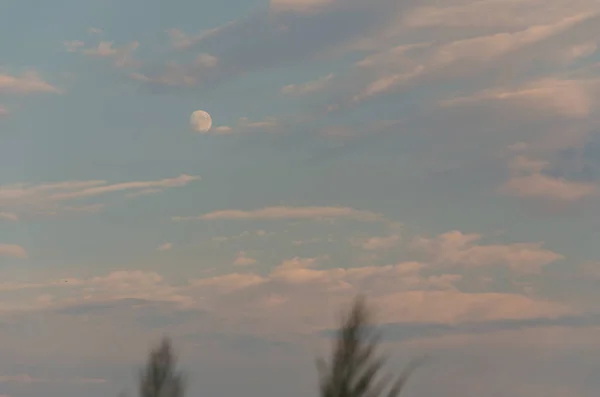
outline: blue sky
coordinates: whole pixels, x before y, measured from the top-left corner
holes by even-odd
[[[339,310],[359,292],[366,292],[378,310],[395,369],[415,355],[429,354],[436,359],[413,378],[407,392],[412,395],[596,397],[600,386],[595,375],[600,365],[600,245],[600,155],[598,143],[600,127],[600,7],[596,0],[472,0],[424,1],[294,0],[160,1],[61,0],[40,4],[5,0],[0,2],[0,322],[0,397],[20,397],[136,394],[135,374],[150,346],[166,333],[172,336],[191,379],[190,395],[304,396],[317,394],[314,357],[327,351],[327,337]],[[191,123],[191,114],[200,109],[210,114],[213,124]]]

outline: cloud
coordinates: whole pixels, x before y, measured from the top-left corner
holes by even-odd
[[[242,251],[240,251],[237,256],[233,263],[236,266],[247,266],[252,265],[257,263],[257,260],[248,256],[247,256],[246,252]]]
[[[598,106],[597,97],[600,86],[600,80],[596,79],[582,80],[545,79],[531,83],[526,86],[516,90],[493,89],[468,97],[456,98],[443,101],[442,104],[446,106],[452,106],[468,104],[479,104],[483,101],[512,101],[518,106],[526,106],[543,110],[557,112],[565,116],[579,118],[588,116]]]
[[[236,22],[230,22],[222,26],[210,29],[205,30],[197,34],[193,35],[189,35],[179,29],[173,28],[166,31],[170,38],[174,47],[178,49],[186,49],[195,45],[202,41],[204,39],[215,35],[234,24]]]
[[[211,323],[210,327],[213,332],[223,325],[230,329],[242,329],[249,335],[278,335],[281,340],[290,340],[331,327],[331,312],[360,292],[366,293],[381,310],[378,316],[385,322],[444,324],[454,326],[458,324],[513,319],[544,321],[561,316],[578,314],[574,309],[556,302],[512,293],[490,291],[482,292],[464,292],[459,287],[462,276],[439,266],[439,258],[457,250],[452,247],[439,254],[439,249],[422,262],[407,261],[381,266],[355,266],[346,268],[334,266],[328,257],[294,257],[283,261],[269,270],[259,272],[243,270],[206,277],[191,276],[187,282],[173,283],[158,273],[138,270],[123,270],[92,277],[66,277],[27,283],[5,283],[0,285],[0,294],[7,296],[18,290],[19,303],[3,300],[2,312],[18,313],[22,312],[55,313],[68,317],[87,316],[121,316],[141,322],[140,313],[155,313],[155,309],[168,305],[169,316],[184,316],[187,325],[173,330],[198,329],[190,320],[189,312],[211,314],[218,313],[218,317],[228,321]],[[490,253],[472,253],[462,258],[477,258],[488,264]],[[247,253],[241,252],[238,257],[247,258]]]
[[[193,292],[216,305],[225,304],[228,310],[240,310],[256,318],[263,327],[259,327],[263,332],[269,329],[285,329],[289,331],[310,330],[314,331],[326,329],[330,321],[330,309],[346,302],[359,292],[368,293],[370,298],[381,310],[380,317],[388,322],[432,322],[446,324],[467,321],[486,321],[506,319],[527,319],[533,317],[551,318],[573,312],[570,308],[550,301],[536,300],[522,295],[506,293],[467,293],[459,291],[455,284],[462,278],[455,274],[444,274],[425,276],[421,273],[428,266],[418,262],[405,262],[395,265],[346,268],[320,268],[316,265],[325,258],[294,258],[281,263],[265,276],[252,273],[237,273],[195,280],[191,283],[199,290]],[[323,302],[328,302],[327,307],[323,307]]]
[[[282,93],[286,94],[297,95],[303,95],[312,93],[317,92],[326,88],[331,80],[334,78],[334,74],[332,73],[327,75],[316,80],[311,81],[301,84],[293,84],[287,85],[282,88]]]
[[[380,214],[369,211],[355,209],[347,207],[300,207],[279,206],[275,207],[268,207],[261,209],[248,211],[238,210],[226,210],[213,212],[197,217],[176,217],[173,219],[177,221],[192,220],[273,220],[298,219],[319,220],[337,218],[344,218],[369,222],[376,222],[385,221],[385,218]]]
[[[270,6],[274,11],[279,12],[290,12],[311,13],[325,10],[336,3],[336,0],[270,0]]]
[[[63,204],[71,201],[88,199],[112,193],[123,192],[142,194],[156,193],[171,188],[183,187],[194,181],[199,180],[199,177],[183,174],[177,177],[153,181],[139,181],[110,184],[106,181],[100,180],[78,181],[70,181],[51,183],[44,183],[35,185],[23,183],[0,186],[0,210],[26,217],[37,215],[54,215],[58,213],[82,213],[97,212],[103,208],[103,204],[99,203],[80,205]]]
[[[22,247],[18,245],[14,244],[0,244],[0,256],[5,256],[17,258],[22,259],[26,259],[28,256],[27,251]]]
[[[177,87],[194,87],[199,86],[213,78],[217,70],[216,68],[219,63],[218,58],[207,53],[203,53],[198,55],[191,64],[181,64],[172,61],[168,62],[164,70],[159,72],[139,73],[133,73],[129,76],[135,80],[156,86]]]
[[[331,7],[319,8],[319,13],[309,12],[295,12],[302,9],[307,10],[318,5],[318,1],[302,2],[274,2],[268,11],[254,13],[246,18],[194,34],[188,34],[178,29],[170,29],[168,33],[175,47],[183,50],[207,52],[219,59],[219,70],[209,74],[182,66],[177,62],[170,62],[167,66],[171,78],[161,78],[165,72],[137,74],[132,76],[139,81],[154,86],[161,85],[173,88],[186,89],[202,87],[213,87],[250,72],[260,71],[311,59],[337,46],[377,29],[390,18],[400,6],[394,0],[375,0],[368,5],[356,0],[346,1],[332,0]],[[174,64],[179,64],[177,74],[172,69]],[[174,74],[180,75],[178,79],[173,78]]]
[[[64,186],[64,190],[72,190],[65,192],[57,192],[50,195],[49,199],[58,201],[97,196],[109,193],[130,190],[137,190],[156,189],[163,190],[169,188],[185,186],[191,182],[198,180],[200,177],[183,174],[175,178],[170,178],[154,181],[145,181],[127,182],[108,185],[104,181],[80,182],[72,182],[76,185],[79,185],[80,189],[69,189],[70,186]],[[89,184],[101,186],[84,186]]]
[[[229,126],[224,125],[222,126],[218,126],[213,129],[216,133],[221,134],[229,134],[233,132],[233,128]]]
[[[48,83],[41,78],[37,72],[33,71],[26,71],[19,76],[15,76],[0,73],[0,93],[23,94],[21,95],[37,93],[51,93],[60,94],[61,90]]]
[[[159,251],[167,251],[172,249],[173,248],[173,244],[169,242],[167,242],[160,245],[156,248],[158,252]]]
[[[401,236],[398,234],[393,234],[393,235],[382,237],[372,237],[362,242],[361,245],[363,249],[372,251],[392,248],[398,244],[401,240]]]
[[[390,323],[381,325],[380,328],[386,340],[391,341],[403,341],[411,339],[431,338],[454,335],[491,334],[505,331],[528,330],[533,330],[543,328],[565,327],[572,328],[584,328],[600,326],[600,317],[592,314],[585,315],[562,315],[554,317],[524,318],[491,320],[472,322],[468,321],[454,324],[442,323],[418,323]],[[328,336],[333,335],[334,330],[326,330],[322,334]]]
[[[221,134],[225,135],[234,133],[238,134],[243,133],[261,132],[268,131],[272,131],[279,126],[278,120],[273,117],[267,117],[262,120],[256,121],[252,121],[245,117],[240,117],[236,125],[233,127],[227,125],[223,125],[212,128],[211,132],[215,134]]]
[[[508,2],[500,0],[475,1],[455,2],[445,3],[439,6],[425,5],[416,7],[402,17],[402,24],[410,28],[432,28],[441,27],[450,28],[521,28],[532,25],[547,24],[559,18],[576,13],[597,11],[596,6],[592,1],[579,1],[575,3],[567,0],[552,0],[552,7],[547,7],[547,2],[537,0],[513,1]]]
[[[420,43],[400,46],[385,50],[358,63],[359,67],[367,70],[357,73],[369,76],[365,87],[352,98],[355,102],[392,91],[403,85],[435,79],[452,79],[472,73],[480,72],[488,67],[499,68],[498,64],[492,65],[492,62],[497,62],[509,55],[513,56],[520,50],[536,45],[540,45],[547,40],[569,31],[582,24],[591,23],[597,18],[595,12],[586,11],[574,16],[568,16],[545,24],[529,26],[517,32],[505,32],[465,38],[440,44]],[[352,78],[357,79],[356,73]]]
[[[555,177],[543,172],[551,167],[548,162],[541,160],[532,160],[522,155],[517,155],[510,162],[511,176],[500,188],[500,192],[522,198],[561,202],[563,203],[576,202],[590,196],[596,195],[598,191],[597,185],[590,182],[569,181],[563,178]]]
[[[115,66],[120,67],[128,67],[137,65],[137,62],[133,59],[132,54],[139,46],[139,42],[134,41],[122,47],[118,48],[113,48],[113,42],[107,41],[101,41],[96,47],[92,48],[83,49],[82,53],[88,56],[102,58],[109,58],[114,60]]]
[[[15,221],[18,221],[18,215],[14,213],[8,212],[0,212],[0,219]]]
[[[496,244],[482,245],[475,244],[483,237],[478,234],[465,234],[455,230],[443,234],[435,238],[417,237],[411,243],[412,248],[425,254],[427,259],[432,265],[440,266],[474,268],[496,266],[505,266],[513,271],[523,273],[538,273],[544,266],[565,258],[563,256],[544,248],[542,243],[519,243],[503,245]]]
[[[73,40],[71,41],[67,41],[63,43],[68,53],[69,52],[76,52],[86,44],[82,41],[78,40]]]

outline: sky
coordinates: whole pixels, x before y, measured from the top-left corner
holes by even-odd
[[[399,371],[408,360],[426,354],[433,358],[411,378],[405,395],[465,397],[596,397],[600,389],[600,115],[600,3],[596,0],[171,0],[57,0],[49,2],[0,0],[0,397],[136,396],[136,375],[151,345],[170,334],[189,379],[189,396],[305,397],[318,395],[315,357],[326,355],[340,312],[359,293],[367,294],[381,324],[390,371]]]

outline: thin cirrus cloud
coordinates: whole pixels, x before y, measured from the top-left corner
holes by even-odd
[[[293,84],[287,85],[282,88],[282,93],[290,95],[304,95],[317,92],[327,88],[330,82],[334,77],[333,73],[329,74],[312,81],[300,84]]]
[[[28,255],[27,251],[22,246],[14,244],[0,244],[0,256],[11,257],[21,259],[27,259]]]
[[[27,71],[20,75],[0,74],[0,93],[16,94],[27,95],[25,94],[44,93],[49,93],[60,94],[62,91],[56,87],[42,79],[42,78],[36,71]]]
[[[566,41],[583,39],[595,30],[596,14],[588,11],[575,15],[563,17],[550,23],[534,26],[529,26],[519,31],[471,37],[434,45],[426,43],[407,45],[386,49],[377,54],[371,55],[366,59],[357,63],[358,69],[350,79],[354,79],[364,86],[352,99],[355,103],[375,96],[388,93],[398,89],[404,85],[438,79],[454,79],[487,71],[491,67],[498,68],[499,64],[491,65],[491,62],[507,59],[506,62],[513,63],[521,58],[525,62],[525,55],[517,52],[538,45],[540,51],[547,51],[544,43],[553,38],[560,38],[563,33],[567,35]],[[509,54],[516,57],[506,58]]]
[[[359,210],[347,207],[319,207],[315,206],[303,207],[277,206],[275,207],[268,207],[260,209],[247,211],[241,210],[225,210],[208,213],[200,216],[190,217],[174,217],[173,220],[177,221],[200,220],[274,220],[299,219],[318,220],[336,218],[343,218],[361,221],[376,222],[386,221],[383,215],[369,211],[363,210]]]
[[[55,215],[59,213],[76,213],[95,212],[103,208],[103,203],[85,204],[69,204],[74,202],[113,193],[124,192],[130,197],[142,195],[159,193],[171,188],[182,187],[200,179],[200,177],[183,174],[177,177],[151,181],[138,181],[110,184],[106,181],[100,180],[78,181],[71,181],[37,184],[17,184],[0,186],[0,208],[3,212],[25,217],[39,215]]]
[[[442,106],[454,106],[472,104],[479,104],[483,101],[498,101],[513,102],[518,105],[539,109],[543,111],[554,111],[568,117],[580,118],[588,116],[598,105],[598,94],[600,94],[600,79],[576,80],[544,79],[540,81],[529,83],[525,86],[515,90],[493,89],[467,97],[459,97],[443,101]]]

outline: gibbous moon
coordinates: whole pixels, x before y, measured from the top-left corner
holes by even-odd
[[[193,112],[190,118],[190,125],[194,131],[205,133],[211,129],[212,125],[212,119],[209,113],[202,110],[198,110]]]

